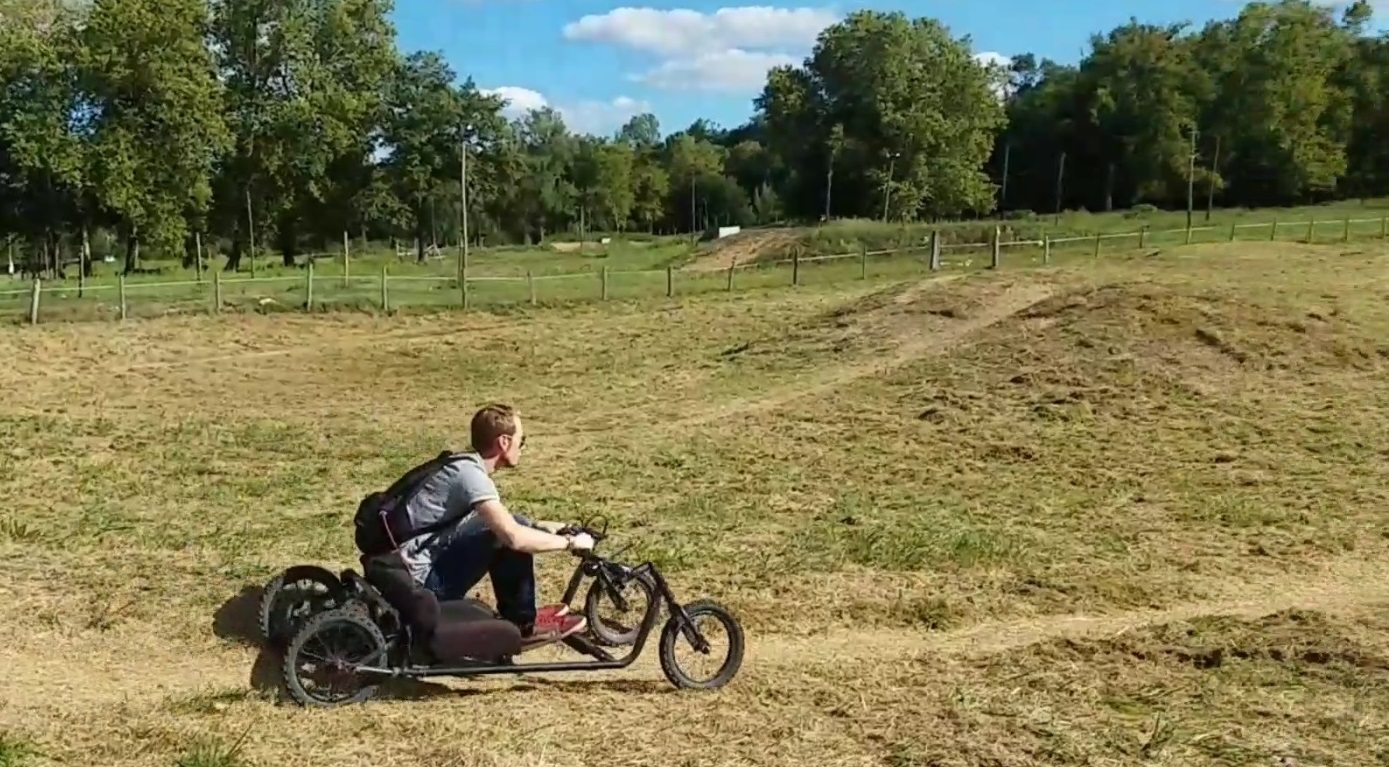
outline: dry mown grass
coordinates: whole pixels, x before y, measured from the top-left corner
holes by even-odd
[[[1246,764],[1287,757],[1312,766],[1389,760],[1389,645],[1383,638],[1389,436],[1376,414],[1389,405],[1386,279],[1378,254],[1252,244],[1184,250],[1042,272],[1009,272],[903,285],[871,284],[488,316],[183,318],[108,328],[42,327],[1,335],[6,501],[0,525],[0,764],[336,764],[821,764],[825,765]],[[501,481],[514,507],[552,520],[606,512],[618,536],[666,568],[680,595],[713,597],[735,608],[749,631],[749,661],[731,687],[708,696],[669,691],[651,658],[620,674],[415,685],[376,705],[314,713],[275,705],[273,662],[243,640],[250,591],[287,563],[351,564],[347,519],[359,495],[463,435],[473,406],[491,398],[511,400],[532,416],[527,466]],[[559,590],[568,561],[542,561],[547,593]]]

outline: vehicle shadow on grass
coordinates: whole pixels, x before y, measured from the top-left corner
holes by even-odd
[[[560,680],[522,675],[504,677],[506,684],[482,688],[463,686],[480,678],[453,679],[454,685],[433,681],[416,679],[396,679],[385,682],[373,700],[397,700],[404,701],[505,693],[575,693],[606,691],[633,694],[644,694],[674,691],[669,685],[653,680],[609,679],[588,679]],[[216,608],[212,617],[212,632],[220,639],[258,650],[249,673],[248,685],[253,689],[284,703],[288,700],[283,677],[284,652],[279,647],[263,645],[259,623],[259,608],[264,589],[264,585],[246,585]]]
[[[650,694],[676,691],[670,685],[642,680],[605,680],[597,679],[564,681],[510,678],[496,686],[481,689],[467,686],[470,680],[466,677],[453,680],[454,685],[424,680],[395,680],[388,686],[384,686],[376,698],[383,700],[420,701],[451,697],[465,698],[475,696],[532,694],[541,693],[579,694],[605,691],[632,694]]]
[[[256,691],[282,697],[284,689],[282,674],[283,654],[280,649],[262,644],[259,623],[259,606],[264,590],[264,585],[246,585],[219,606],[214,612],[212,618],[212,631],[219,639],[258,650],[250,671],[248,683]]]

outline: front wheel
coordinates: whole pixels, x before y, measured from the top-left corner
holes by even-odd
[[[310,618],[292,638],[284,658],[283,673],[288,693],[293,700],[303,706],[325,707],[364,702],[372,697],[380,686],[378,682],[368,682],[358,670],[362,666],[386,666],[390,647],[380,628],[362,611],[349,609],[330,610]],[[326,682],[325,689],[318,686]]]
[[[693,646],[683,630],[678,615],[671,615],[664,625],[659,643],[659,660],[664,675],[676,687],[684,689],[718,689],[731,681],[740,669],[744,652],[744,635],[741,625],[728,609],[710,600],[699,600],[685,606],[684,610],[699,633],[709,645],[708,652],[701,653]],[[677,646],[690,650],[705,658],[717,658],[720,628],[727,637],[727,648],[722,662],[711,676],[700,678],[689,675],[677,660],[675,653]]]

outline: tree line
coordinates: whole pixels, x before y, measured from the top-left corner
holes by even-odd
[[[142,251],[192,257],[196,242],[221,244],[231,271],[252,251],[275,250],[291,265],[299,254],[336,248],[343,237],[415,241],[422,259],[427,243],[459,241],[465,171],[468,236],[477,243],[536,242],[556,232],[691,232],[709,227],[852,217],[910,221],[1081,208],[1182,207],[1199,194],[1225,205],[1270,206],[1389,193],[1389,147],[1377,139],[1389,125],[1389,40],[1369,34],[1370,2],[1359,0],[1339,12],[1305,0],[1247,4],[1236,17],[1202,26],[1130,23],[1092,38],[1089,54],[1072,66],[1022,53],[1000,67],[979,62],[969,44],[934,19],[860,10],[825,30],[801,65],[773,68],[746,124],[727,129],[704,120],[665,135],[653,114],[638,115],[610,136],[576,135],[550,107],[509,119],[503,101],[453,71],[438,52],[398,50],[389,0],[0,0],[0,232],[54,272],[80,260],[94,231],[112,233],[132,271]]]

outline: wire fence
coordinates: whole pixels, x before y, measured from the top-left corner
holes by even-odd
[[[989,241],[945,244],[936,232],[918,246],[872,251],[862,246],[855,252],[734,263],[717,268],[695,266],[628,270],[603,268],[584,272],[514,276],[483,275],[391,274],[387,264],[376,274],[315,275],[312,260],[299,273],[268,277],[224,277],[214,269],[210,278],[159,282],[129,282],[119,276],[115,284],[46,284],[35,278],[27,288],[0,291],[0,317],[12,323],[111,320],[198,313],[360,310],[377,312],[432,311],[451,307],[482,308],[682,296],[858,280],[907,277],[925,272],[1047,265],[1059,258],[1175,245],[1262,240],[1309,243],[1389,238],[1389,217],[1249,223],[1157,230],[1146,227],[1131,231],[1033,239],[1004,239],[997,229]]]

